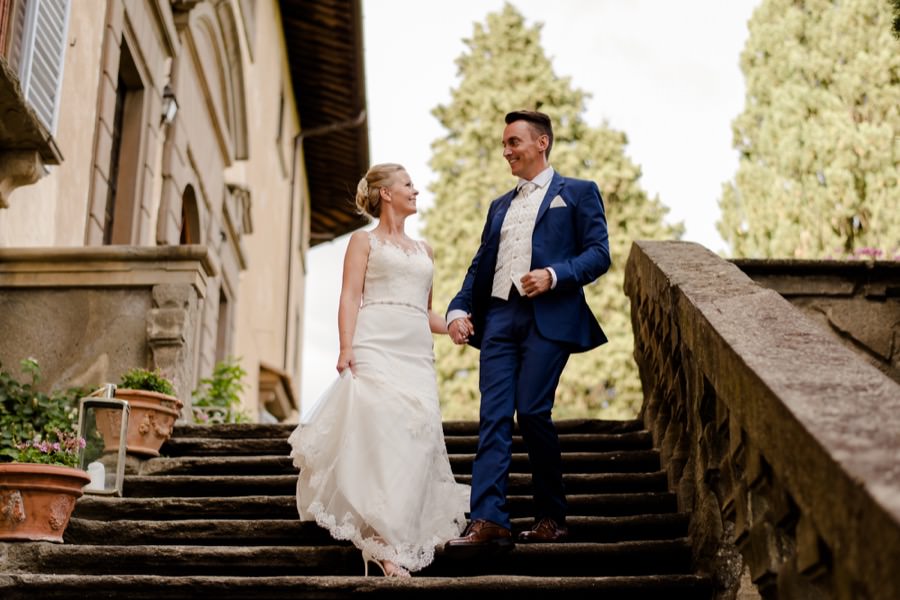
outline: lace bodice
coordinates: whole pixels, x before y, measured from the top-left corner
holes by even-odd
[[[433,265],[422,242],[417,242],[414,250],[406,250],[390,242],[382,241],[374,233],[368,232],[370,247],[364,285],[362,307],[373,304],[397,304],[411,306],[427,312],[428,295],[432,285]]]

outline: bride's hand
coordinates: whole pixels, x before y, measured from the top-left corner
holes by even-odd
[[[352,349],[343,350],[341,349],[336,367],[339,374],[349,367],[351,373],[355,373],[354,369],[356,364],[355,358]]]
[[[448,332],[453,342],[458,345],[466,344],[474,330],[470,316],[459,318],[451,322],[449,327]]]

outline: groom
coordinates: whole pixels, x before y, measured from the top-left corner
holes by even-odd
[[[585,301],[582,287],[606,272],[610,265],[606,219],[598,187],[594,182],[562,177],[547,162],[553,142],[551,119],[545,114],[533,111],[517,111],[506,114],[502,153],[518,182],[517,187],[491,202],[479,247],[466,274],[462,287],[449,306],[447,316],[449,333],[454,343],[480,347],[480,415],[478,448],[473,467],[470,520],[461,537],[449,540],[444,547],[449,554],[468,554],[482,549],[511,547],[513,543],[507,500],[507,484],[511,459],[514,412],[528,452],[532,472],[535,513],[534,526],[518,535],[519,543],[562,541],[568,536],[559,440],[551,418],[556,386],[570,353],[587,351],[606,342],[606,338]]]

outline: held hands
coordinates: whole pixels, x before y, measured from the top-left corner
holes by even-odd
[[[448,333],[451,339],[455,344],[460,345],[466,344],[468,342],[469,338],[474,332],[474,327],[471,320],[471,315],[456,319],[449,324]]]
[[[352,348],[341,349],[336,367],[339,374],[342,374],[344,370],[350,368],[351,374],[355,374],[355,370],[356,363]]]
[[[520,280],[527,297],[532,298],[550,290],[552,283],[552,276],[547,268],[536,269],[525,274]]]

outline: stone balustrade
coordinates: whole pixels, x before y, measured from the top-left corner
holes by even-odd
[[[122,373],[133,367],[157,368],[174,383],[177,395],[184,403],[183,416],[191,420],[191,392],[196,384],[196,366],[199,349],[200,317],[208,280],[218,272],[205,246],[174,246],[154,247],[104,246],[68,248],[0,248],[0,362],[14,372],[22,358],[35,357],[41,366],[44,387],[90,386],[105,382],[118,382]]]
[[[635,351],[645,394],[642,417],[661,450],[661,458],[681,509],[690,513],[696,565],[712,574],[718,586],[717,598],[805,598],[845,600],[896,600],[900,591],[900,386],[773,290],[758,285],[737,267],[698,245],[680,242],[638,242],[633,245],[627,264],[625,286],[631,301]]]
[[[872,261],[864,260],[842,261],[820,261],[773,259],[754,260],[742,259],[733,261],[741,270],[757,283],[774,290],[813,319],[823,324],[836,340],[844,344],[900,384],[900,261]]]

